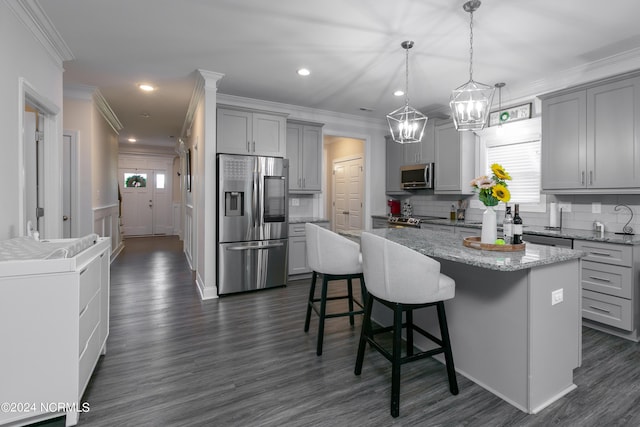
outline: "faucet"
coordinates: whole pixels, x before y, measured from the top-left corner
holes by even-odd
[[[629,224],[632,220],[634,215],[632,210],[628,205],[622,204],[618,204],[618,205],[614,207],[614,211],[619,211],[620,207],[624,207],[628,209],[631,215],[630,219],[627,222],[623,227],[623,230],[622,230],[624,234],[633,234],[633,228],[629,226]]]

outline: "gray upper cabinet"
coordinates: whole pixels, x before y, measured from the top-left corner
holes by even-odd
[[[435,124],[435,168],[434,179],[435,183],[434,194],[473,194],[472,188],[469,183],[474,178],[475,168],[475,134],[471,132],[458,132],[451,120],[444,123]]]
[[[217,153],[260,155],[266,156],[285,157],[286,151],[285,137],[286,119],[284,115],[266,112],[226,108],[217,108]]]
[[[640,115],[637,111],[640,106],[640,76],[621,79],[612,79],[553,94],[541,96],[542,102],[542,187],[544,191],[559,193],[600,193],[614,191],[618,193],[638,193],[640,184],[640,133],[636,132],[640,125]]]
[[[408,165],[434,162],[435,156],[434,150],[435,138],[435,126],[433,120],[429,120],[426,125],[423,137],[420,143],[400,144],[403,148],[404,164]]]
[[[392,195],[400,195],[409,194],[409,193],[401,189],[401,181],[400,168],[404,163],[404,145],[417,145],[415,144],[400,144],[393,141],[390,136],[386,136],[386,193]]]
[[[289,192],[294,193],[316,193],[321,191],[321,185],[322,145],[323,141],[322,134],[322,124],[297,122],[298,121],[288,121],[287,125],[286,144],[287,156],[290,162],[289,177]]]

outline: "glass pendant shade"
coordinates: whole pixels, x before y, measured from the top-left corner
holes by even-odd
[[[408,143],[416,143],[421,141],[427,121],[427,116],[416,110],[408,105],[406,105],[398,109],[387,115],[388,124],[394,141],[401,144]]]
[[[471,80],[470,81],[453,90],[450,100],[450,107],[452,114],[453,120],[457,130],[462,131],[474,131],[483,129],[487,122],[495,90],[496,88]]]
[[[405,82],[406,86],[405,93],[405,105],[387,115],[388,125],[394,141],[401,144],[410,143],[417,143],[421,141],[427,121],[427,116],[409,106],[408,89],[409,74],[408,69],[408,52],[413,46],[413,41],[405,41],[400,45],[406,50]]]

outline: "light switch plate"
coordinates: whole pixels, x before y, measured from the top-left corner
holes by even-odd
[[[551,302],[552,306],[562,302],[563,300],[563,288],[562,288],[552,291],[551,298]]]
[[[291,205],[294,206],[299,206],[299,199],[297,198],[291,198]]]
[[[601,203],[599,202],[592,202],[592,213],[595,214],[600,214],[601,212]]]

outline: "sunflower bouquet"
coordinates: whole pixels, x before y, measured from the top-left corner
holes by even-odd
[[[490,177],[485,175],[478,177],[471,181],[470,185],[478,192],[479,200],[486,206],[496,206],[501,201],[507,203],[510,199],[510,193],[507,187],[507,182],[505,181],[511,180],[511,176],[507,173],[501,165],[495,163],[491,165],[492,176]]]

